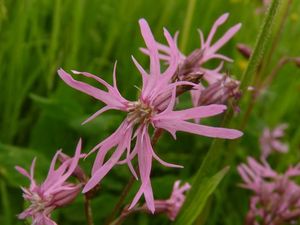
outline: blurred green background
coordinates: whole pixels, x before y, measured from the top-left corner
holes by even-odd
[[[17,220],[16,215],[21,212],[24,206],[19,185],[28,186],[28,181],[14,171],[15,164],[28,168],[34,156],[38,156],[36,176],[39,181],[45,176],[51,159],[57,149],[63,148],[65,153],[72,155],[79,137],[83,137],[85,153],[117,128],[124,115],[116,112],[108,112],[84,126],[79,125],[89,116],[103,105],[89,97],[70,88],[59,79],[56,72],[60,66],[67,70],[89,71],[111,82],[114,61],[118,60],[117,72],[119,89],[123,95],[129,99],[135,99],[137,94],[135,86],[141,83],[140,76],[132,62],[130,56],[134,55],[147,69],[147,57],[138,51],[143,44],[138,25],[138,18],[146,18],[157,40],[164,41],[162,28],[166,27],[173,35],[177,29],[182,31],[187,16],[188,0],[167,0],[161,1],[141,0],[0,0],[0,199],[0,225],[25,224]],[[227,149],[224,153],[224,165],[229,159],[231,169],[213,198],[209,200],[210,206],[198,220],[196,224],[243,224],[250,194],[236,186],[241,181],[236,172],[236,164],[245,160],[246,155],[259,156],[258,138],[263,128],[285,122],[290,124],[286,140],[290,146],[289,154],[282,156],[273,156],[271,160],[275,168],[281,169],[286,168],[288,164],[299,162],[300,138],[300,69],[290,62],[281,70],[269,89],[260,97],[247,125],[243,139],[236,149]],[[225,64],[226,70],[239,79],[248,62],[236,50],[235,43],[245,43],[253,47],[257,35],[264,15],[255,11],[262,6],[261,1],[239,0],[197,0],[195,5],[185,54],[198,47],[200,43],[196,29],[201,28],[206,36],[215,20],[223,13],[230,12],[230,18],[219,30],[217,36],[236,23],[242,22],[242,28],[234,38],[220,51],[236,61],[232,64]],[[211,143],[211,139],[180,133],[176,142],[166,133],[162,138],[156,148],[157,153],[165,160],[184,165],[184,169],[167,169],[155,162],[152,174],[154,191],[156,199],[169,198],[173,183],[177,179],[189,181],[199,166]],[[131,176],[125,165],[114,169],[103,181],[102,190],[93,202],[95,224],[101,224],[112,209],[123,187]],[[286,24],[280,35],[279,43],[265,72],[270,72],[282,56],[300,56],[300,0],[294,0],[288,14]],[[53,216],[59,224],[67,225],[85,224],[82,196],[78,198],[74,204],[57,211]],[[129,218],[124,224],[170,224],[165,216],[152,216],[141,214]],[[82,162],[82,166],[88,170],[92,162],[92,158]],[[284,1],[277,19],[279,22],[288,1]],[[129,203],[138,187],[138,182],[125,202]],[[221,118],[209,122],[218,124]],[[246,106],[241,105],[241,114]],[[183,101],[183,105],[191,104]]]

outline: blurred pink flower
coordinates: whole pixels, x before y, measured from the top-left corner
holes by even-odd
[[[259,224],[258,221],[262,221],[262,224],[279,225],[288,223],[300,218],[300,186],[291,179],[294,177],[300,175],[300,164],[295,167],[291,167],[283,174],[279,174],[270,167],[265,160],[262,164],[250,157],[248,159],[248,164],[242,164],[238,167],[238,171],[244,182],[241,186],[251,190],[254,192],[250,200],[250,208],[246,217],[246,225],[254,225]]]
[[[28,217],[32,217],[32,225],[57,225],[51,218],[51,213],[54,209],[65,206],[73,201],[80,192],[83,185],[80,183],[78,184],[67,182],[67,179],[72,175],[74,171],[77,167],[78,162],[80,158],[85,157],[81,153],[81,139],[77,146],[76,151],[74,157],[64,161],[56,170],[55,167],[58,157],[62,154],[60,150],[57,152],[52,160],[47,177],[44,182],[40,185],[36,184],[34,177],[35,163],[36,159],[33,160],[29,173],[24,169],[16,165],[16,170],[29,179],[31,183],[29,188],[24,188],[22,187],[24,199],[30,202],[31,204],[27,209],[17,216],[20,219],[24,219]]]
[[[256,8],[255,12],[257,13],[255,14],[260,14],[265,13],[265,12],[270,4],[272,0],[261,0],[261,6],[257,8]]]
[[[178,214],[185,200],[185,192],[186,192],[191,188],[190,184],[186,183],[180,187],[180,180],[177,180],[174,184],[172,193],[169,199],[165,200],[155,200],[154,205],[155,203],[155,209],[157,213],[166,213],[168,217],[171,221],[174,221]]]
[[[286,153],[288,150],[288,145],[282,142],[281,142],[280,138],[282,138],[285,134],[285,129],[289,126],[286,124],[280,124],[272,130],[268,128],[266,128],[264,129],[259,141],[260,141],[261,151],[262,151],[261,156],[264,159],[266,159],[271,153],[276,151],[282,153]]]
[[[97,185],[110,170],[117,164],[122,164],[127,163],[130,170],[137,180],[137,175],[131,163],[132,159],[137,155],[138,161],[139,174],[142,183],[140,188],[132,202],[130,209],[135,205],[143,194],[148,207],[153,213],[155,209],[150,177],[152,162],[152,157],[165,166],[172,167],[182,167],[165,162],[158,157],[152,147],[148,129],[150,124],[155,128],[161,128],[171,133],[175,139],[176,131],[182,131],[210,137],[225,138],[232,139],[240,137],[242,133],[236,130],[223,128],[218,128],[195,124],[186,120],[213,116],[221,113],[226,110],[226,106],[220,105],[212,105],[199,107],[178,111],[173,111],[176,97],[176,87],[180,85],[194,85],[193,83],[185,81],[179,81],[172,83],[172,78],[177,70],[179,56],[175,53],[177,49],[176,45],[167,30],[163,31],[170,47],[171,55],[169,61],[169,65],[165,71],[161,73],[158,46],[146,21],[142,18],[139,22],[142,35],[150,55],[150,69],[149,73],[145,71],[139,63],[133,58],[134,63],[141,74],[143,83],[140,98],[136,101],[130,101],[123,98],[118,90],[116,82],[116,64],[113,72],[114,82],[113,87],[97,76],[84,72],[80,72],[72,71],[76,74],[80,74],[94,79],[107,88],[107,92],[80,81],[74,80],[72,76],[61,69],[58,72],[59,76],[70,86],[91,96],[105,103],[107,105],[101,109],[85,121],[89,121],[108,109],[114,109],[127,112],[127,117],[115,132],[95,147],[91,152],[98,151],[92,170],[92,176],[84,188],[83,192],[87,192]],[[116,149],[106,162],[105,157],[109,150],[116,146]],[[131,152],[131,140],[136,137],[136,144]],[[126,158],[121,160],[122,155],[126,152]]]

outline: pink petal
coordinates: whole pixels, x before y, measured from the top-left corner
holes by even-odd
[[[15,166],[15,169],[21,174],[30,179],[31,179],[31,177],[29,173],[23,168],[19,166]]]
[[[89,117],[83,122],[82,123],[81,125],[83,125],[89,122],[94,119],[100,115],[104,112],[109,110],[113,108],[110,108],[112,107],[106,106],[102,108],[93,114],[93,115]]]
[[[237,24],[229,29],[220,39],[211,46],[210,51],[211,52],[215,52],[217,51],[226,43],[238,32],[241,27],[241,23],[240,23],[238,24]]]
[[[93,167],[93,173],[91,179],[88,181],[83,190],[83,194],[87,192],[97,185],[103,178],[117,163],[128,146],[128,142],[130,142],[131,141],[132,129],[128,129],[126,133],[126,129],[123,135],[119,137],[121,137],[120,143],[119,141],[117,148],[110,158],[109,160],[102,165],[96,170],[97,167]],[[95,163],[97,163],[96,160]]]
[[[203,118],[212,116],[217,115],[224,112],[225,111],[227,107],[225,105],[211,104],[213,105],[204,106],[200,106],[184,110],[178,111],[173,111],[163,114],[158,114],[155,118],[155,120],[165,119],[174,120],[186,120],[190,119]]]
[[[150,177],[152,162],[152,155],[151,151],[146,145],[145,140],[146,136],[150,136],[149,135],[146,130],[146,128],[143,128],[139,133],[137,137],[137,142],[135,148],[139,149],[138,150],[138,161],[140,173],[142,184],[139,190],[133,200],[129,208],[129,210],[133,208],[136,204],[140,198],[143,193],[144,195],[147,206],[153,214],[155,210],[153,194],[151,184]]]
[[[217,19],[213,25],[211,30],[208,36],[205,44],[205,48],[209,48],[207,47],[210,46],[212,39],[215,34],[215,33],[219,26],[221,26],[224,22],[225,24],[225,22],[229,16],[229,13],[226,13],[224,14]]]
[[[123,139],[126,134],[126,132],[130,132],[126,135],[128,135],[130,134],[131,137],[132,129],[127,120],[124,120],[117,130],[111,135],[95,147],[93,149],[89,154],[90,154],[95,151],[98,150],[98,151],[92,170],[92,175],[99,169],[102,167],[104,160],[105,157],[109,150],[110,150],[115,146],[122,142]]]
[[[140,19],[139,22],[141,33],[143,37],[145,43],[149,51],[150,61],[150,74],[153,76],[158,76],[160,73],[160,64],[158,56],[158,52],[157,45],[149,26],[146,20],[144,19]]]
[[[156,127],[165,129],[169,131],[170,133],[174,135],[177,131],[182,131],[190,133],[192,133],[204,136],[216,138],[235,139],[241,136],[242,136],[243,133],[237,130],[224,128],[220,128],[201,125],[195,124],[189,122],[177,120],[162,120],[160,121],[156,121],[155,124]]]
[[[58,70],[59,75],[64,82],[73,88],[91,96],[99,100],[112,107],[119,108],[117,109],[126,111],[126,107],[125,106],[128,101],[121,97],[119,92],[108,84],[103,80],[98,77],[88,73],[82,72],[72,71],[77,74],[81,74],[85,76],[90,77],[100,82],[108,88],[110,92],[109,93],[101,90],[81,81],[78,81],[74,79],[73,78],[70,74],[66,73],[63,69]]]

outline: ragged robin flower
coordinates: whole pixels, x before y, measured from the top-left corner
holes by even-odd
[[[285,153],[288,151],[288,145],[282,142],[281,139],[285,134],[285,129],[287,129],[287,124],[281,124],[271,130],[270,128],[264,128],[263,132],[260,138],[261,156],[265,160],[272,152],[276,152]]]
[[[24,188],[22,187],[24,199],[30,203],[30,206],[17,217],[20,219],[25,219],[31,216],[32,220],[32,225],[57,225],[51,218],[51,214],[53,210],[71,203],[77,196],[81,192],[83,185],[82,183],[72,183],[67,181],[76,169],[80,158],[85,157],[81,153],[81,139],[77,146],[75,154],[73,158],[69,158],[62,163],[56,170],[55,167],[58,159],[62,153],[61,150],[57,152],[52,160],[47,177],[42,184],[37,184],[34,178],[35,163],[36,159],[33,160],[29,173],[24,169],[18,166],[16,166],[17,171],[19,172],[30,180],[30,184],[29,188]]]
[[[237,24],[232,27],[218,40],[213,43],[213,39],[219,27],[227,21],[229,14],[225,13],[215,21],[205,41],[203,32],[199,30],[201,46],[188,55],[186,57],[179,49],[171,50],[170,46],[164,45],[160,43],[157,43],[159,52],[159,58],[168,64],[170,64],[174,53],[179,56],[177,77],[178,80],[192,81],[196,83],[200,78],[200,82],[198,85],[194,86],[191,92],[192,99],[194,106],[200,106],[203,101],[199,99],[204,89],[209,88],[213,85],[212,89],[216,92],[220,92],[224,91],[228,93],[227,88],[231,94],[216,98],[214,95],[209,101],[211,103],[218,103],[225,104],[228,98],[240,96],[239,85],[240,87],[240,82],[232,78],[227,75],[223,75],[222,70],[224,61],[232,62],[232,59],[217,52],[239,31],[241,24]],[[214,59],[221,60],[219,66],[214,69],[206,68],[205,64]],[[142,53],[149,55],[149,50],[145,48],[141,48]],[[176,44],[178,37],[178,31],[174,37],[174,41]],[[208,85],[204,85],[201,79],[205,80]],[[218,90],[214,89],[218,88]]]
[[[147,23],[143,18],[139,22],[142,35],[146,45],[150,58],[150,69],[148,73],[133,57],[134,63],[141,74],[143,83],[138,101],[130,101],[122,97],[117,87],[116,74],[116,66],[115,64],[113,75],[113,86],[97,76],[84,72],[73,71],[74,74],[82,75],[93,79],[97,81],[107,89],[107,91],[97,88],[81,81],[76,80],[69,74],[61,69],[58,72],[59,76],[71,87],[89,95],[106,104],[105,106],[85,121],[88,122],[105,111],[112,109],[126,112],[127,116],[116,131],[96,146],[90,153],[97,151],[98,152],[93,166],[90,179],[85,186],[83,192],[87,192],[94,188],[116,164],[127,164],[133,175],[138,179],[138,176],[132,164],[132,160],[137,156],[138,162],[139,176],[141,180],[141,185],[131,204],[130,208],[134,207],[143,194],[147,205],[151,212],[155,211],[154,199],[151,185],[150,176],[153,158],[165,166],[170,167],[182,167],[164,161],[158,157],[152,146],[149,131],[150,125],[157,129],[165,130],[172,134],[175,139],[176,131],[181,131],[209,137],[233,139],[240,137],[243,134],[239,131],[231,129],[211,127],[190,122],[188,120],[213,116],[222,113],[227,107],[223,105],[211,105],[191,108],[174,112],[174,108],[176,97],[176,90],[179,86],[186,85],[193,86],[193,83],[186,81],[173,81],[174,75],[178,69],[178,63],[180,59],[180,55],[176,54],[177,50],[176,44],[167,30],[164,28],[164,34],[172,53],[170,57],[168,68],[161,73],[159,54],[159,45],[155,40]],[[114,147],[116,148],[108,160],[104,160],[107,154]],[[135,146],[131,150],[131,140],[136,139]],[[121,158],[125,153],[125,159]]]
[[[294,181],[296,177],[300,175],[300,165],[293,167],[291,167],[282,174],[280,174],[271,168],[265,159],[262,164],[249,156],[247,164],[243,164],[239,165],[238,170],[239,173],[244,182],[241,186],[254,192],[250,199],[249,210],[247,214],[245,224],[248,225],[255,225],[264,224],[275,225],[294,224],[300,217],[300,186]]]

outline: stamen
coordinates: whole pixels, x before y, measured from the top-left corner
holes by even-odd
[[[147,123],[154,114],[154,112],[153,108],[141,101],[137,101],[129,104],[129,112],[127,118],[128,121],[134,123],[134,124],[139,123]]]

